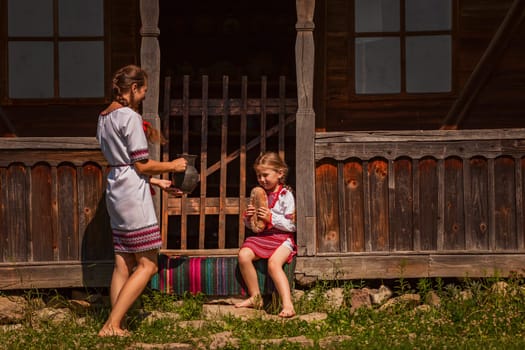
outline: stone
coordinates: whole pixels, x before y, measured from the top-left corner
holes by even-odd
[[[23,297],[15,296],[11,296],[9,297],[0,297],[0,324],[12,324],[21,322],[25,316],[26,309],[28,305],[27,301]]]

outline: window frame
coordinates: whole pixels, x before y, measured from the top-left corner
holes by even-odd
[[[349,58],[350,66],[353,70],[350,73],[349,85],[350,99],[356,101],[397,100],[402,101],[442,98],[451,98],[457,95],[457,81],[458,77],[457,70],[457,40],[458,22],[459,0],[451,0],[451,26],[450,30],[407,31],[405,14],[406,0],[399,0],[400,10],[400,26],[399,31],[393,32],[356,32],[355,23],[356,12],[355,11],[355,0],[353,0],[350,8],[351,12],[349,24]],[[415,93],[406,91],[406,38],[413,36],[433,36],[450,35],[451,45],[451,90],[446,92],[419,92]],[[400,93],[356,93],[356,38],[369,38],[371,37],[399,38],[400,42]]]
[[[106,103],[110,100],[110,90],[106,83],[110,72],[111,55],[109,35],[110,34],[109,5],[109,1],[102,0],[103,16],[103,36],[68,36],[60,37],[58,31],[58,0],[52,0],[53,6],[53,36],[17,37],[12,41],[31,41],[52,42],[53,46],[53,64],[54,68],[53,83],[53,98],[13,98],[9,97],[9,85],[8,48],[10,40],[8,33],[8,0],[0,0],[0,19],[2,24],[0,26],[0,47],[2,54],[0,57],[0,105],[8,106],[49,105],[59,105],[74,104],[78,103],[86,105],[94,105]],[[80,41],[102,42],[104,51],[103,56],[104,65],[103,69],[104,73],[103,97],[59,97],[59,44],[62,42],[78,42]]]

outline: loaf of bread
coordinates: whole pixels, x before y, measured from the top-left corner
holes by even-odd
[[[257,210],[262,207],[268,207],[268,201],[266,191],[261,187],[256,186],[251,190],[250,199],[250,204],[255,207],[256,212],[250,219],[250,223],[249,228],[255,233],[259,233],[263,231],[266,227],[266,223],[261,219],[257,218]]]

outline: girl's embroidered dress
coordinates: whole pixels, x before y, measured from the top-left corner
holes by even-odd
[[[243,244],[241,248],[250,248],[258,257],[266,259],[273,255],[276,249],[280,247],[288,238],[294,248],[287,260],[289,264],[297,253],[294,235],[296,230],[295,217],[295,200],[293,194],[290,189],[280,185],[278,191],[270,193],[267,192],[268,202],[268,207],[271,212],[271,221],[264,230],[255,236],[248,237]],[[244,216],[244,223],[249,228],[249,220]]]
[[[97,131],[97,137],[103,153],[111,168],[107,177],[106,200],[107,209],[110,217],[115,252],[133,253],[160,248],[162,243],[157,219],[150,190],[149,177],[138,173],[132,163],[149,158],[148,143],[143,128],[142,117],[129,107],[123,107],[114,110],[107,114],[99,116]]]

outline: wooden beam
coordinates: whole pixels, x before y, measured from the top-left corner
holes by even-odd
[[[161,124],[159,116],[160,66],[160,49],[158,39],[160,32],[158,27],[159,11],[160,11],[159,0],[140,0],[140,15],[142,24],[140,32],[142,38],[141,42],[140,57],[141,66],[148,74],[148,90],[147,97],[142,104],[142,115],[145,120],[151,123],[154,128],[160,130]],[[160,160],[160,143],[149,144],[149,152],[151,159]],[[157,216],[160,220],[161,199],[161,195],[153,196],[153,200]]]
[[[315,137],[315,113],[313,108],[314,60],[315,55],[313,34],[314,26],[313,20],[315,5],[315,0],[296,0],[297,21],[296,26],[297,33],[295,50],[298,106],[296,121],[296,169],[297,236],[297,242],[300,255],[315,255],[316,247],[315,229],[316,225],[316,213],[314,189],[315,183],[314,141]]]
[[[525,12],[525,0],[514,0],[501,24],[490,42],[488,46],[460,93],[458,97],[447,114],[440,129],[445,130],[457,130],[470,109],[471,106],[486,83],[490,75],[496,67],[512,36],[523,20]]]
[[[339,255],[308,257],[298,256],[295,273],[298,284],[301,285],[301,279],[310,282],[317,280],[383,279],[416,278],[445,277],[488,277],[492,276],[505,277],[515,272],[522,273],[525,254],[515,254],[509,253],[493,254],[484,252],[480,253],[423,254],[419,253]]]

